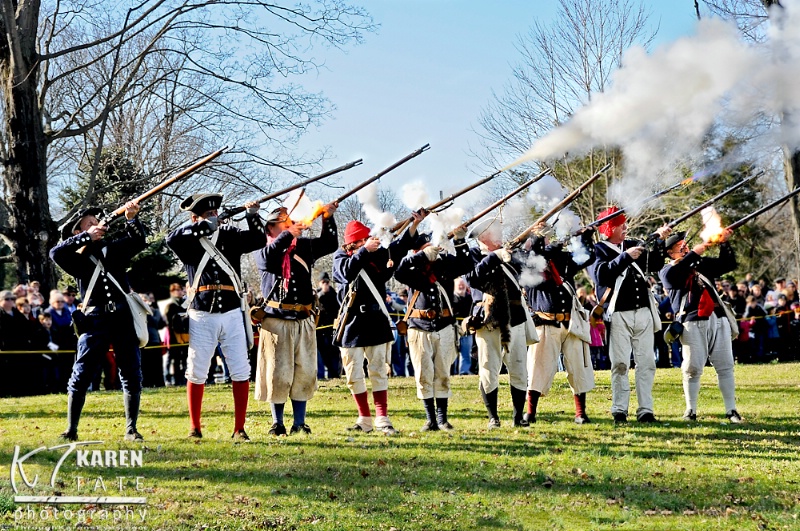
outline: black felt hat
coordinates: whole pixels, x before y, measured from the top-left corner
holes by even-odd
[[[685,239],[686,235],[686,231],[678,231],[673,233],[666,239],[665,244],[665,249],[669,250],[672,246],[681,241]]]
[[[62,239],[66,239],[72,236],[74,231],[80,231],[80,223],[83,218],[91,215],[99,218],[103,216],[104,212],[103,209],[96,207],[92,207],[80,210],[73,214],[60,228]]]
[[[421,249],[423,246],[432,242],[432,234],[428,233],[424,233],[418,232],[415,238],[414,244],[413,248],[417,249]]]
[[[323,272],[319,277],[319,281],[326,281],[330,282],[330,280],[331,280],[329,275],[328,272]]]
[[[180,207],[182,210],[191,212],[199,216],[211,210],[217,210],[221,206],[223,197],[221,194],[213,193],[199,193],[197,194],[193,194],[180,203]]]

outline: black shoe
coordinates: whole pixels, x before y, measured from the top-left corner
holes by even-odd
[[[627,423],[627,414],[623,413],[613,413],[612,415],[614,423],[615,424],[623,424]]]
[[[501,423],[499,419],[499,418],[494,417],[496,418],[491,418],[488,423],[488,428],[489,430],[496,429],[501,427]]]
[[[519,427],[526,428],[530,425],[528,421],[523,418],[519,418],[521,419],[515,419],[513,423],[514,427]]]
[[[448,422],[450,421],[446,421],[438,424],[438,428],[445,431],[452,431],[455,429],[454,428],[451,423]]]
[[[733,424],[741,424],[745,422],[744,420],[738,412],[736,409],[730,411],[730,412],[726,414],[726,418]]]
[[[651,413],[645,413],[640,416],[636,419],[640,423],[656,423],[658,422],[654,415]]]
[[[440,430],[440,426],[435,422],[427,421],[420,429],[421,432],[434,431],[438,431]]]
[[[591,422],[588,416],[584,412],[584,414],[575,417],[574,422],[579,425],[591,423]]]
[[[200,429],[194,428],[192,428],[187,436],[188,438],[201,439],[203,438],[203,436]]]
[[[352,426],[345,429],[348,431],[357,431],[365,433],[368,433],[374,430],[371,429],[367,430],[366,428],[361,425],[357,423]]]
[[[124,436],[124,440],[130,442],[139,442],[144,440],[143,436],[135,429],[128,431]]]
[[[77,431],[71,430],[67,430],[59,435],[59,439],[60,438],[66,441],[73,442],[78,440],[78,436]]]
[[[283,435],[287,435],[286,427],[282,424],[274,423],[268,431],[268,435],[279,436]]]
[[[240,429],[242,430],[238,430],[234,431],[231,437],[234,441],[239,442],[250,442],[250,439],[244,429]]]
[[[525,420],[529,425],[532,424],[536,423],[536,418],[535,414],[532,414],[527,413],[523,414],[523,420]]]
[[[293,435],[297,433],[301,433],[301,432],[309,435],[311,434],[311,430],[309,426],[305,423],[301,425],[293,425],[290,429],[289,435]]]
[[[683,420],[686,421],[695,421],[697,420],[697,416],[695,411],[690,409],[687,409],[684,414],[683,416]]]

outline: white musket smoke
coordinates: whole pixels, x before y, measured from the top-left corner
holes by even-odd
[[[379,206],[377,185],[374,183],[358,191],[356,195],[361,204],[365,214],[372,225],[371,235],[380,238],[382,246],[387,247],[392,240],[392,236],[388,229],[397,223],[395,216],[388,212],[383,212]]]

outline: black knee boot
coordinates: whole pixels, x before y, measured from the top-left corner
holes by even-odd
[[[497,409],[498,393],[498,388],[488,393],[486,393],[481,383],[480,386],[480,391],[490,420],[490,424],[495,421],[498,427],[499,425],[499,418]]]
[[[63,438],[71,441],[75,441],[78,439],[77,432],[81,414],[85,401],[86,396],[85,392],[70,392],[68,395],[68,410],[67,415],[68,427],[66,431],[60,435]]]
[[[422,427],[421,431],[438,431],[439,427],[436,418],[436,414],[435,403],[434,398],[429,398],[427,399],[423,399],[423,403],[426,415],[426,424]]]
[[[519,427],[525,427],[529,426],[528,421],[523,419],[523,415],[525,406],[527,393],[525,389],[519,389],[512,386],[510,388],[513,407],[514,426]]]
[[[123,395],[126,423],[125,440],[143,440],[142,436],[137,432],[137,423],[140,406],[140,393],[132,393],[124,392]]]

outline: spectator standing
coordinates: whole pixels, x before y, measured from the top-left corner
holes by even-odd
[[[55,341],[62,350],[76,350],[77,346],[77,339],[72,324],[71,312],[65,307],[65,299],[62,293],[58,290],[51,290],[49,301],[50,306],[46,311],[51,317],[53,325],[51,331]]]
[[[331,280],[327,271],[320,276],[317,292],[317,296],[319,304],[319,318],[316,333],[319,358],[318,365],[318,377],[323,378],[327,369],[327,378],[339,378],[341,374],[341,365],[339,348],[333,344],[333,323],[339,311],[340,307],[335,290],[331,287]]]
[[[454,281],[453,304],[453,309],[455,316],[458,320],[460,334],[459,345],[459,357],[454,364],[455,373],[462,375],[469,375],[472,363],[472,351],[474,340],[474,334],[471,332],[464,332],[461,323],[463,319],[469,317],[472,307],[472,296],[469,291],[467,282],[463,277],[459,277]]]
[[[745,311],[744,318],[749,320],[750,350],[749,362],[760,362],[764,360],[767,331],[767,324],[765,320],[767,314],[764,308],[758,302],[756,295],[751,295],[746,298],[748,306]],[[750,289],[755,289],[759,285],[755,285]]]
[[[148,338],[148,343],[141,351],[142,383],[143,387],[163,387],[165,384],[164,380],[162,359],[163,353],[163,345],[158,331],[166,326],[164,319],[155,301],[155,298],[152,292],[140,294],[141,299],[150,307],[152,314],[147,316]]]
[[[176,386],[186,386],[186,366],[188,353],[189,331],[189,319],[187,311],[184,287],[178,283],[172,283],[170,287],[170,298],[165,308],[168,340],[168,360],[165,375],[168,384]]]

